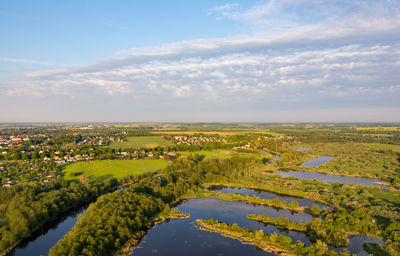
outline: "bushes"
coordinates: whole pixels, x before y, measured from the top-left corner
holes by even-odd
[[[349,214],[346,210],[342,208],[337,208],[333,212],[325,214],[325,218],[323,220],[318,218],[313,219],[313,221],[307,224],[307,232],[311,239],[315,241],[317,240],[321,240],[326,242],[337,247],[342,246],[347,246],[349,242],[347,236],[349,232],[355,233],[359,233],[369,235],[376,235],[378,228],[373,219],[367,214],[361,210],[355,210]]]
[[[272,218],[267,215],[268,214],[261,215],[257,215],[251,214],[247,216],[247,218],[253,220],[268,224],[271,224],[277,226],[278,228],[294,230],[302,232],[306,232],[307,228],[305,224],[301,223],[290,222],[288,218],[284,218],[283,216],[279,216],[278,218]]]
[[[236,238],[257,246],[263,249],[277,254],[284,253],[292,253],[298,255],[327,256],[348,255],[347,250],[340,254],[337,253],[329,248],[325,243],[318,240],[316,243],[310,246],[304,246],[302,242],[293,243],[290,237],[274,233],[270,235],[264,234],[262,230],[254,231],[240,227],[236,224],[229,225],[229,224],[212,219],[206,220],[196,220],[200,225],[208,231],[213,231],[229,237]]]

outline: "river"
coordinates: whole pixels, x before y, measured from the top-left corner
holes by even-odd
[[[81,207],[73,210],[66,213],[61,217],[56,219],[47,225],[46,225],[32,234],[32,236],[24,240],[18,245],[7,255],[18,256],[31,256],[48,255],[50,248],[56,245],[58,241],[66,235],[70,231],[77,221],[78,215],[84,213],[87,209],[89,205],[85,205]]]

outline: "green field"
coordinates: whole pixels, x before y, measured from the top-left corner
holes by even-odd
[[[71,181],[78,181],[80,176],[84,176],[88,177],[92,181],[102,181],[108,178],[113,177],[117,178],[127,176],[133,174],[137,175],[143,173],[156,171],[165,167],[170,163],[165,160],[94,160],[96,161],[84,162],[80,162],[69,165],[64,169],[62,173],[65,179]]]
[[[224,150],[220,149],[222,150],[204,151],[196,151],[192,152],[184,151],[178,151],[177,153],[181,155],[185,155],[196,154],[212,159],[226,159],[231,158],[235,156],[246,157],[252,157],[261,158],[266,156],[266,154],[264,153],[259,152],[255,153],[251,152],[240,152],[233,150]]]
[[[362,143],[363,145],[373,149],[380,150],[392,150],[392,151],[400,153],[400,145],[385,144],[379,143]]]
[[[173,143],[165,139],[160,136],[136,136],[134,137],[129,137],[128,136],[127,141],[119,142],[114,142],[109,145],[110,148],[118,149],[123,148],[153,148],[159,146],[168,146],[173,145]]]

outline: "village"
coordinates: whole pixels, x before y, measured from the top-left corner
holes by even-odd
[[[225,143],[227,142],[225,138],[224,137],[206,136],[187,136],[182,135],[178,136],[172,136],[166,135],[162,137],[171,141],[172,141],[178,145],[186,144],[187,145],[199,145],[215,143]]]

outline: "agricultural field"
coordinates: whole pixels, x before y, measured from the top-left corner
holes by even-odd
[[[170,163],[165,160],[94,160],[96,161],[84,162],[80,162],[69,165],[62,171],[62,174],[66,180],[71,181],[78,181],[80,176],[84,176],[88,177],[92,181],[98,181],[100,182],[108,178],[113,177],[118,178],[134,174],[135,175],[143,174],[143,173],[156,171],[165,167]]]
[[[168,146],[173,145],[173,143],[161,137],[157,136],[136,136],[134,137],[129,137],[128,136],[127,141],[119,142],[114,142],[109,145],[110,148],[118,149],[123,148],[153,148],[159,146]]]
[[[400,127],[357,127],[356,130],[359,131],[386,131],[384,132],[393,131],[400,131]]]
[[[362,145],[369,147],[373,149],[380,150],[393,150],[391,151],[396,152],[400,153],[400,145],[385,144],[379,143],[363,143]]]
[[[216,131],[152,131],[149,133],[156,134],[177,134],[194,135],[198,134],[211,135],[218,135],[225,136],[238,134],[236,132],[232,132]]]
[[[219,159],[219,160],[231,158],[236,156],[245,157],[255,157],[259,159],[268,156],[264,153],[260,152],[255,152],[251,151],[247,152],[232,150],[225,150],[219,149],[221,150],[218,150],[206,151],[207,150],[190,152],[186,151],[178,151],[177,153],[181,155],[184,155],[197,154],[205,158],[215,159]]]

